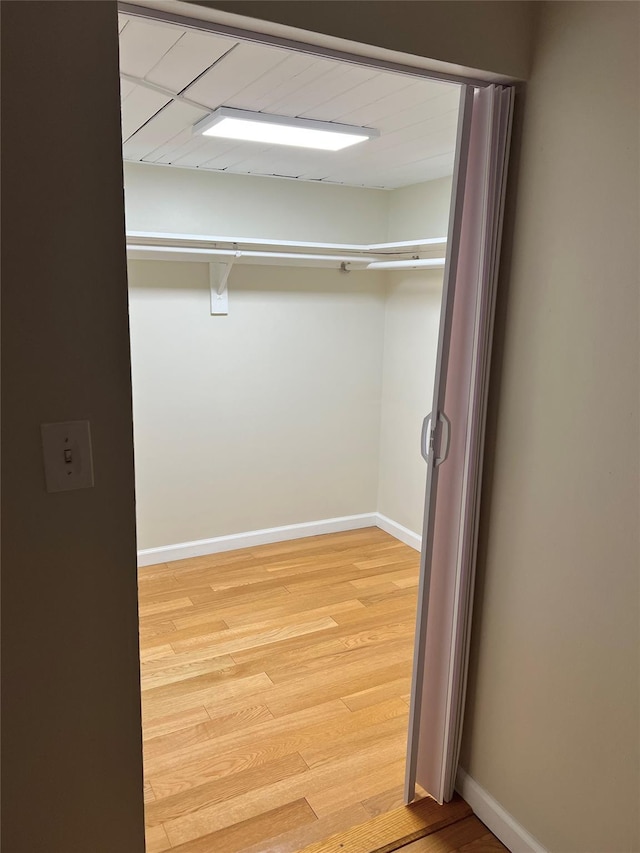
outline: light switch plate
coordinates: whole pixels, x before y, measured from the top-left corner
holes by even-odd
[[[47,492],[53,492],[90,488],[94,486],[93,474],[93,464],[89,421],[73,421],[64,423],[42,424],[41,429]]]

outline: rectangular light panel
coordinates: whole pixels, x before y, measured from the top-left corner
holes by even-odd
[[[194,133],[215,137],[332,151],[337,151],[353,145],[379,136],[379,131],[371,128],[362,128],[315,120],[287,117],[221,107],[195,125],[193,129]]]

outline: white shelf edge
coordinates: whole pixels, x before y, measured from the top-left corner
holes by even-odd
[[[358,244],[278,240],[270,238],[242,237],[137,231],[132,230],[126,232],[127,244],[134,242],[149,245],[175,245],[181,243],[217,244],[221,243],[233,245],[276,247],[364,253],[398,250],[398,254],[407,253],[411,248],[429,247],[433,248],[445,246],[447,242],[447,237],[423,238],[407,241],[364,244]]]
[[[369,244],[367,248],[370,251],[380,251],[392,249],[398,249],[418,247],[437,247],[446,246],[447,242],[447,237],[438,237],[434,238],[421,238],[416,240],[389,242],[385,243]]]

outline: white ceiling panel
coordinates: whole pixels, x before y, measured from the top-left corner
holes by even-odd
[[[440,91],[434,94],[431,81],[417,81],[411,77],[412,83],[398,92],[382,98],[370,104],[362,105],[340,117],[341,122],[361,126],[365,125],[365,120],[375,122],[377,127],[379,122],[391,116],[406,110],[417,110],[423,108],[439,94],[446,94],[450,87],[443,84],[436,84],[442,87]],[[453,87],[456,92],[458,87]]]
[[[144,77],[162,58],[181,37],[185,31],[178,27],[143,21],[136,19],[130,19],[127,25],[120,34],[120,68],[124,73],[137,77]]]
[[[218,145],[215,150],[211,148],[212,154],[203,162],[202,167],[208,169],[231,171],[247,174],[251,173],[244,167],[246,162],[251,156],[256,156],[256,150],[260,150],[261,146],[250,143],[226,140],[218,140]],[[272,172],[261,172],[258,174],[275,174]],[[269,148],[269,155],[273,158],[273,152]],[[229,144],[223,148],[224,143]],[[271,160],[268,167],[271,168]],[[264,147],[263,152],[268,150]]]
[[[306,77],[311,68],[318,65],[317,58],[298,53],[293,53],[286,56],[283,60],[239,91],[229,99],[225,106],[264,112],[275,99],[273,94],[289,81],[299,80]],[[323,71],[318,70],[313,79]]]
[[[169,138],[174,138],[185,126],[190,127],[206,115],[206,111],[199,110],[186,104],[174,101],[170,103],[159,112],[140,129],[126,140],[123,147],[124,159],[140,160],[156,150]]]
[[[372,69],[361,66],[354,66],[332,62],[333,67],[329,71],[310,83],[271,105],[270,110],[278,114],[289,116],[304,116],[311,110],[354,88],[361,83],[374,77],[377,72]]]
[[[242,148],[250,143],[241,143],[236,140],[230,140],[219,138],[204,138],[204,144],[198,144],[197,136],[178,153],[178,157],[170,161],[173,165],[193,167],[197,168],[201,167],[217,169],[223,169],[246,156],[246,151]]]
[[[451,174],[451,160],[449,154],[444,154],[393,167],[382,167],[376,171],[382,186],[405,186],[443,177]],[[349,173],[354,178],[360,178],[361,182],[369,173],[364,171],[359,173]]]
[[[247,43],[239,43],[185,92],[189,99],[203,104],[213,109],[226,104],[239,92],[286,59],[288,55],[286,51]]]
[[[449,131],[441,131],[425,137],[417,136],[392,147],[393,159],[390,158],[387,150],[379,152],[367,159],[367,166],[374,167],[384,167],[390,163],[394,166],[412,163],[416,161],[446,154],[449,148],[451,135]]]
[[[231,143],[225,140],[214,140],[201,136],[195,136],[191,134],[190,138],[182,145],[158,159],[156,162],[167,164],[172,164],[177,166],[197,168],[210,159],[215,153],[214,147],[216,143],[221,142],[231,145]]]
[[[170,98],[157,92],[136,85],[130,93],[121,104],[122,117],[122,138],[124,142],[162,108],[170,102]]]
[[[130,158],[125,156],[125,159],[140,159],[152,163],[170,163],[176,151],[188,143],[193,137],[191,127],[185,127],[176,134],[169,138],[147,154],[142,158]]]
[[[388,156],[388,150],[397,151],[409,143],[415,142],[427,149],[431,146],[433,138],[444,131],[448,142],[454,136],[457,122],[457,113],[450,112],[440,116],[435,116],[404,128],[381,134],[368,149],[366,158],[370,161],[378,161]],[[344,149],[344,163],[358,158],[357,146],[349,149]]]
[[[334,152],[316,151],[305,149],[291,149],[282,147],[278,156],[271,148],[266,147],[259,151],[245,149],[243,159],[238,159],[233,167],[233,171],[243,171],[249,174],[269,174],[296,178],[317,167],[319,171],[324,172],[331,171],[331,167],[326,163],[333,163],[332,156]],[[324,159],[324,165],[318,165]]]
[[[309,168],[297,172],[296,176],[306,180],[316,180],[337,179],[341,182],[345,182],[345,174],[361,175],[363,167],[372,170],[372,186],[379,186],[380,170],[389,165],[394,167],[402,158],[406,163],[419,159],[424,159],[443,153],[442,144],[448,151],[451,146],[451,139],[455,140],[457,113],[434,117],[434,119],[388,135],[382,134],[379,138],[366,143],[366,156],[363,151],[364,146],[356,146],[337,152],[316,152],[323,156],[308,160]]]
[[[293,53],[288,59],[300,58],[305,60],[304,69],[286,79],[284,79],[252,104],[251,109],[266,112],[273,112],[275,104],[280,102],[292,93],[297,91],[311,83],[332,69],[332,65],[330,61]],[[235,98],[243,98],[244,93],[240,92]],[[243,108],[247,108],[247,101],[244,101]],[[310,65],[305,63],[310,61]]]
[[[120,80],[120,96],[122,102],[133,92],[136,87],[135,84],[121,77]]]
[[[386,74],[386,75],[375,74],[370,78],[327,101],[304,112],[305,117],[316,119],[343,123],[343,117],[351,113],[354,109],[370,107],[386,96],[396,95],[412,83],[407,78],[399,75]]]
[[[418,124],[435,121],[439,116],[457,114],[458,106],[458,93],[454,93],[448,93],[440,97],[401,111],[393,111],[388,115],[377,120],[376,125],[385,135],[404,131]]]
[[[220,38],[207,34],[191,31],[187,31],[163,56],[160,60],[145,76],[148,81],[168,88],[177,93],[180,92],[235,46],[236,40]]]
[[[300,179],[392,188],[452,174],[459,95],[459,86],[296,52],[120,15],[121,70],[139,82],[122,81],[124,159],[246,174],[287,176]],[[342,151],[330,152],[194,136],[191,129],[197,121],[219,106],[308,118],[377,128],[381,136]]]

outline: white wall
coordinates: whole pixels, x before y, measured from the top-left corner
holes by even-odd
[[[384,278],[380,273],[273,267],[237,266],[229,276],[229,316],[210,316],[208,266],[203,264],[131,261],[129,271],[139,548],[154,547],[275,526],[376,511],[384,314]]]
[[[378,505],[379,512],[420,535],[422,530],[426,474],[426,465],[420,453],[420,437],[422,422],[432,404],[442,289],[442,272],[434,271],[389,272],[386,291],[385,310],[384,347],[379,466]]]
[[[385,310],[385,329],[378,506],[380,512],[419,535],[422,531],[426,469],[419,445],[422,421],[431,408],[442,295],[442,270],[390,272],[387,279]],[[388,240],[396,240],[447,235],[452,181],[449,176],[441,179],[400,188],[389,192]]]
[[[211,317],[207,265],[140,261],[129,264],[137,484],[138,548],[145,549],[269,527],[378,510],[418,534],[421,530],[426,469],[418,448],[421,423],[431,404],[441,297],[442,272],[381,273],[237,265],[230,274],[230,315]],[[451,180],[446,178],[390,192],[129,164],[126,169],[127,228],[143,230],[256,235],[345,242],[446,235]]]
[[[442,237],[447,235],[451,193],[452,189],[452,179],[450,176],[431,181],[407,186],[389,192],[387,240],[404,240],[427,237]]]
[[[462,760],[464,768],[551,852],[640,851],[639,566],[639,347],[638,312],[639,159],[638,128],[640,4],[635,3],[557,2],[543,4],[532,79],[527,91],[517,201],[506,220],[513,237],[511,272],[502,279],[494,370],[473,647]]]
[[[125,163],[125,193],[127,229],[138,230],[258,237],[319,242],[377,242],[386,240],[389,193],[384,190],[355,188],[318,182],[309,182],[130,163]]]

